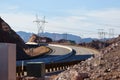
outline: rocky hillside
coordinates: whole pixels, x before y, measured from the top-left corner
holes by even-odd
[[[119,39],[120,37],[114,39],[112,39],[111,44],[105,48],[103,50],[102,48],[101,54],[97,55],[94,56],[96,57],[93,57],[76,65],[73,65],[75,66],[69,68],[65,71],[59,74],[54,80],[120,80],[120,44]]]
[[[24,59],[28,57],[28,56],[23,49],[27,49],[28,48],[25,44],[24,42],[19,35],[17,35],[15,31],[11,29],[11,28],[1,17],[0,20],[0,42],[5,43],[12,43],[16,44],[17,58],[17,60],[21,59],[25,58]]]
[[[110,40],[104,42],[99,40],[92,40],[91,42],[87,43],[82,43],[78,44],[81,46],[88,47],[92,48],[91,47],[96,49],[99,50],[100,50],[112,44],[114,42],[110,42]]]
[[[50,49],[46,47],[42,47],[40,46],[35,48],[31,48],[27,45],[26,45],[20,36],[12,29],[11,28],[1,17],[0,20],[0,42],[3,43],[12,43],[16,44],[16,51],[17,55],[16,53],[17,60],[29,59],[30,58],[36,57],[40,55],[44,55],[42,54],[46,53],[50,51]]]
[[[52,42],[52,39],[47,37],[39,37],[39,36],[35,34],[31,34],[33,35],[29,38],[28,42],[37,42],[35,43],[41,42],[48,43]]]

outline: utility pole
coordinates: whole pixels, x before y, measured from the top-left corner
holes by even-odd
[[[66,33],[63,34],[63,39],[67,40],[67,38],[68,34]]]
[[[37,33],[39,37],[43,37],[44,29],[45,22],[46,24],[47,22],[45,20],[45,15],[41,21],[38,17],[38,15],[36,15],[36,20],[32,22],[35,22],[37,24],[38,32],[39,33]],[[40,42],[40,41],[41,40],[37,41]]]
[[[105,46],[104,41],[105,43],[105,38],[106,32],[104,32],[104,29],[98,29],[98,33],[99,39],[101,39],[103,42],[103,44],[99,44],[100,48],[104,48]]]
[[[98,37],[99,39],[103,39],[103,29],[98,29]]]
[[[38,15],[36,15],[36,20],[32,22],[36,22],[37,24],[38,32],[38,36],[42,37],[42,35],[44,32],[44,27],[45,23],[47,23],[45,20],[45,15],[41,21],[38,17]],[[40,34],[40,35],[39,36],[39,34]]]
[[[83,35],[81,34],[80,33],[80,38],[79,43],[82,43],[82,39]]]
[[[104,29],[98,29],[98,35],[99,39],[100,39],[104,41],[106,34],[106,32],[104,32]]]
[[[38,20],[38,15],[36,15],[36,20],[32,22],[35,22],[37,24],[38,32],[37,33],[39,37],[39,33],[40,31],[39,30],[41,21],[40,20],[39,18]]]
[[[49,22],[46,22],[45,17],[44,15],[43,20],[41,20],[42,25],[41,23],[41,30],[40,28],[41,32],[41,35],[43,38],[44,34],[43,36],[44,31],[45,23],[47,23]]]
[[[56,37],[57,37],[56,33],[53,33],[53,41],[56,41]]]
[[[114,38],[114,29],[110,28],[112,29],[109,29],[109,38]]]

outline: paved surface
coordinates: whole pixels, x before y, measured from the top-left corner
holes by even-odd
[[[44,56],[41,56],[35,59],[25,60],[24,59],[24,64],[26,64],[28,62],[46,62],[44,63],[52,62],[56,62],[54,61],[61,56],[63,56],[71,52],[70,51],[70,50],[65,48],[52,46],[48,46],[53,50],[52,53],[49,54]],[[17,61],[17,65],[22,65],[22,61]],[[56,59],[55,59],[55,58],[56,58]]]
[[[68,46],[73,49],[74,49],[75,54],[71,56],[70,57],[60,61],[60,62],[64,62],[78,60],[84,60],[89,58],[93,56],[95,55],[93,54],[99,54],[99,52],[94,49],[87,48],[83,47],[72,46]]]
[[[99,52],[94,49],[87,48],[83,47],[73,46],[68,46],[71,48],[75,50],[76,51],[76,55],[81,55],[94,54],[98,54]]]
[[[68,57],[61,60],[57,60],[60,56],[63,56],[71,52],[70,51],[70,50],[65,48],[53,46],[48,46],[53,50],[52,53],[41,57],[39,57],[35,59],[28,60],[24,60],[24,64],[26,64],[28,62],[46,62],[44,63],[56,62],[56,59],[58,63],[59,62],[64,62],[69,61],[80,60],[84,60],[93,56],[93,54],[98,54],[98,52],[96,50],[82,47],[72,46],[66,46],[72,48],[74,50],[74,54],[73,55]],[[22,61],[17,61],[17,65],[21,65],[22,63]]]
[[[48,46],[54,51],[52,53],[47,56],[51,55],[49,56],[53,55],[56,56],[60,55],[64,55],[70,53],[70,50],[69,50],[65,48],[52,46]]]

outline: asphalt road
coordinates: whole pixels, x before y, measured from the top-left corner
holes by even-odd
[[[57,59],[60,58],[60,56],[63,56],[71,52],[70,51],[70,50],[65,48],[53,46],[49,46],[53,51],[51,53],[41,57],[35,58],[37,59],[24,60],[24,64],[26,64],[28,62],[43,62],[47,63],[52,62],[56,62],[56,59],[58,63],[59,62],[64,62],[69,61],[80,60],[84,60],[91,57],[92,56],[94,55],[92,54],[96,54],[100,53],[96,51],[97,50],[82,47],[72,46],[66,46],[72,48],[74,50],[74,54],[71,56],[69,56],[63,59]],[[17,65],[21,65],[22,63],[22,61],[17,61]]]
[[[58,59],[61,59],[60,56],[63,56],[71,52],[70,51],[70,50],[65,48],[53,46],[47,46],[50,47],[52,50],[52,52],[47,54],[48,55],[41,56],[34,59],[27,60],[23,60],[25,65],[26,64],[28,63],[26,62],[46,62],[44,63],[54,62]],[[17,61],[17,65],[22,65],[22,61]]]
[[[76,46],[67,46],[73,49],[75,53],[75,54],[63,60],[61,60],[62,62],[65,61],[63,62],[69,61],[80,60],[84,60],[89,58],[93,56],[95,55],[93,54],[99,54],[99,52],[97,50],[83,47],[78,46],[80,47]]]
[[[69,50],[65,48],[52,46],[48,46],[53,50],[51,54],[48,55],[52,55],[57,56],[60,55],[64,55],[70,53],[70,50]]]
[[[99,52],[94,49],[90,48],[92,49],[83,47],[78,46],[80,47],[76,46],[67,46],[75,50],[76,51],[76,55],[81,55],[94,54],[98,54]]]

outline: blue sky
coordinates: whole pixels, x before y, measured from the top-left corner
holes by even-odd
[[[98,29],[104,29],[104,30],[106,33],[106,37],[110,36],[108,35],[111,28],[115,34],[116,35],[120,34],[120,0],[1,0],[0,3],[0,15],[15,31],[23,31],[37,33],[37,28],[35,23],[32,23],[34,22],[36,13],[38,15],[41,20],[43,16],[46,16],[46,20],[48,23],[46,24],[44,29],[46,33],[47,32],[66,33],[74,34],[83,37],[98,37]]]

